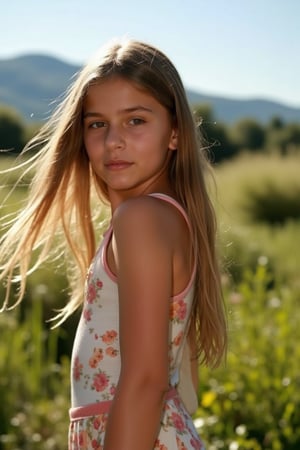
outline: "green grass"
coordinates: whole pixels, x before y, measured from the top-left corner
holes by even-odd
[[[300,164],[300,153],[282,157],[276,154],[272,155],[264,153],[255,155],[246,153],[233,160],[223,163],[216,167],[215,174],[218,191],[218,196],[215,200],[215,206],[221,218],[227,222],[249,223],[249,215],[245,208],[249,199],[249,192],[254,191],[258,193],[263,192],[271,182],[282,195],[290,196],[293,191],[300,188],[299,166]]]
[[[285,285],[279,284],[274,289],[269,289],[270,274],[266,265],[259,265],[255,271],[245,270],[243,281],[233,290],[229,289],[226,293],[229,315],[230,342],[227,365],[214,371],[203,368],[199,370],[201,383],[200,394],[201,401],[196,422],[199,432],[208,444],[208,450],[222,449],[281,450],[295,450],[299,448],[300,440],[300,375],[299,371],[300,349],[298,344],[300,337],[300,312],[296,307],[300,299],[300,290],[294,291]]]
[[[194,420],[209,450],[295,450],[300,448],[300,348],[298,344],[300,340],[300,283],[299,278],[300,254],[298,247],[300,233],[299,220],[288,219],[279,225],[253,221],[244,207],[248,200],[249,188],[265,193],[266,180],[272,180],[279,192],[288,195],[298,186],[299,157],[295,155],[283,158],[268,155],[244,156],[215,168],[219,196],[215,200],[220,226],[220,249],[226,269],[223,279],[225,298],[228,309],[230,340],[227,365],[216,370],[200,368],[199,408]],[[65,277],[49,265],[30,278],[27,293],[27,303],[16,311],[0,315],[0,397],[5,408],[0,408],[0,450],[30,449],[65,450],[67,440],[69,395],[69,357],[76,320],[68,321],[65,328],[49,332],[44,319],[51,317],[51,308],[65,303],[67,297]],[[13,203],[20,204],[27,190],[18,188],[13,195]],[[7,194],[9,188],[2,182],[1,198]],[[14,212],[15,204],[7,206],[6,212]],[[1,167],[10,162],[0,159]],[[15,177],[7,182],[14,183]]]
[[[42,448],[46,450],[66,450],[66,437],[68,417],[69,397],[69,357],[62,357],[59,365],[57,360],[58,350],[58,341],[61,330],[46,331],[43,319],[43,305],[39,298],[27,311],[24,318],[20,318],[20,310],[0,315],[0,330],[1,334],[0,353],[0,396],[2,404],[0,415],[0,448],[4,450],[38,450]]]
[[[298,268],[300,267],[300,252],[295,251],[295,246],[300,240],[300,219],[294,221],[288,214],[281,223],[269,225],[268,221],[253,221],[253,217],[249,217],[246,205],[252,203],[255,210],[255,204],[251,192],[262,193],[258,195],[265,196],[267,204],[266,187],[271,182],[275,187],[275,191],[280,192],[281,204],[285,203],[287,198],[294,196],[295,208],[299,209],[300,201],[296,188],[300,190],[300,178],[298,173],[300,165],[300,156],[294,155],[287,157],[264,155],[258,155],[253,156],[245,155],[219,166],[215,172],[218,193],[213,195],[219,221],[219,230],[220,252],[224,261],[224,266],[232,276],[234,281],[240,281],[245,268],[249,267],[254,270],[260,258],[267,260],[270,270],[278,280],[299,286]],[[274,208],[280,208],[280,201],[274,203]],[[270,192],[271,202],[274,192]]]

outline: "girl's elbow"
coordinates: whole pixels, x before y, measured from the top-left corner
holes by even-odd
[[[144,397],[147,393],[151,396],[158,397],[164,397],[169,389],[169,385],[168,374],[159,376],[155,374],[148,372],[146,373],[135,373],[135,375],[128,378],[126,383],[126,379],[123,379],[124,383],[122,381],[122,377],[120,378],[121,384],[127,385],[128,389],[132,388],[132,390],[136,392],[140,392]]]
[[[156,403],[156,402],[160,404],[162,403],[169,389],[168,381],[158,380],[153,379],[149,378],[140,383],[136,385],[136,390],[141,396],[141,397],[150,402],[152,401]]]

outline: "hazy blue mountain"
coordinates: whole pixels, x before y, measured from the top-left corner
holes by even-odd
[[[31,120],[39,121],[47,118],[72,80],[72,78],[80,68],[79,66],[71,65],[53,57],[41,55],[26,55],[7,60],[0,60],[0,103],[14,107],[24,116],[25,120]]]
[[[47,118],[78,71],[80,66],[73,65],[56,58],[44,55],[26,55],[0,61],[0,103],[14,107],[24,116],[25,120],[32,120],[39,121]],[[231,123],[243,117],[251,117],[263,123],[267,122],[274,116],[280,116],[285,122],[300,121],[300,109],[287,106],[283,104],[263,99],[252,99],[238,100],[207,95],[187,89],[188,98],[192,104],[204,103],[211,105],[216,119],[226,123]]]

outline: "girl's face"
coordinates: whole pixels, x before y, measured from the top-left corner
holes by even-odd
[[[84,125],[84,144],[93,169],[107,186],[110,201],[116,205],[126,198],[161,190],[168,190],[168,165],[171,154],[177,147],[177,134],[169,113],[154,97],[131,82],[120,77],[113,77],[98,84],[91,85],[88,90],[83,109]]]

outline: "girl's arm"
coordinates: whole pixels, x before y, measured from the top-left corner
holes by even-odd
[[[114,237],[113,242],[113,249],[117,271],[119,294],[120,326],[121,370],[119,382],[108,420],[104,450],[152,450],[160,427],[160,421],[165,394],[168,389],[168,344],[169,322],[169,303],[172,292],[172,245],[168,228],[167,209],[155,199],[142,197],[129,200],[122,204],[115,213],[113,220]]]

